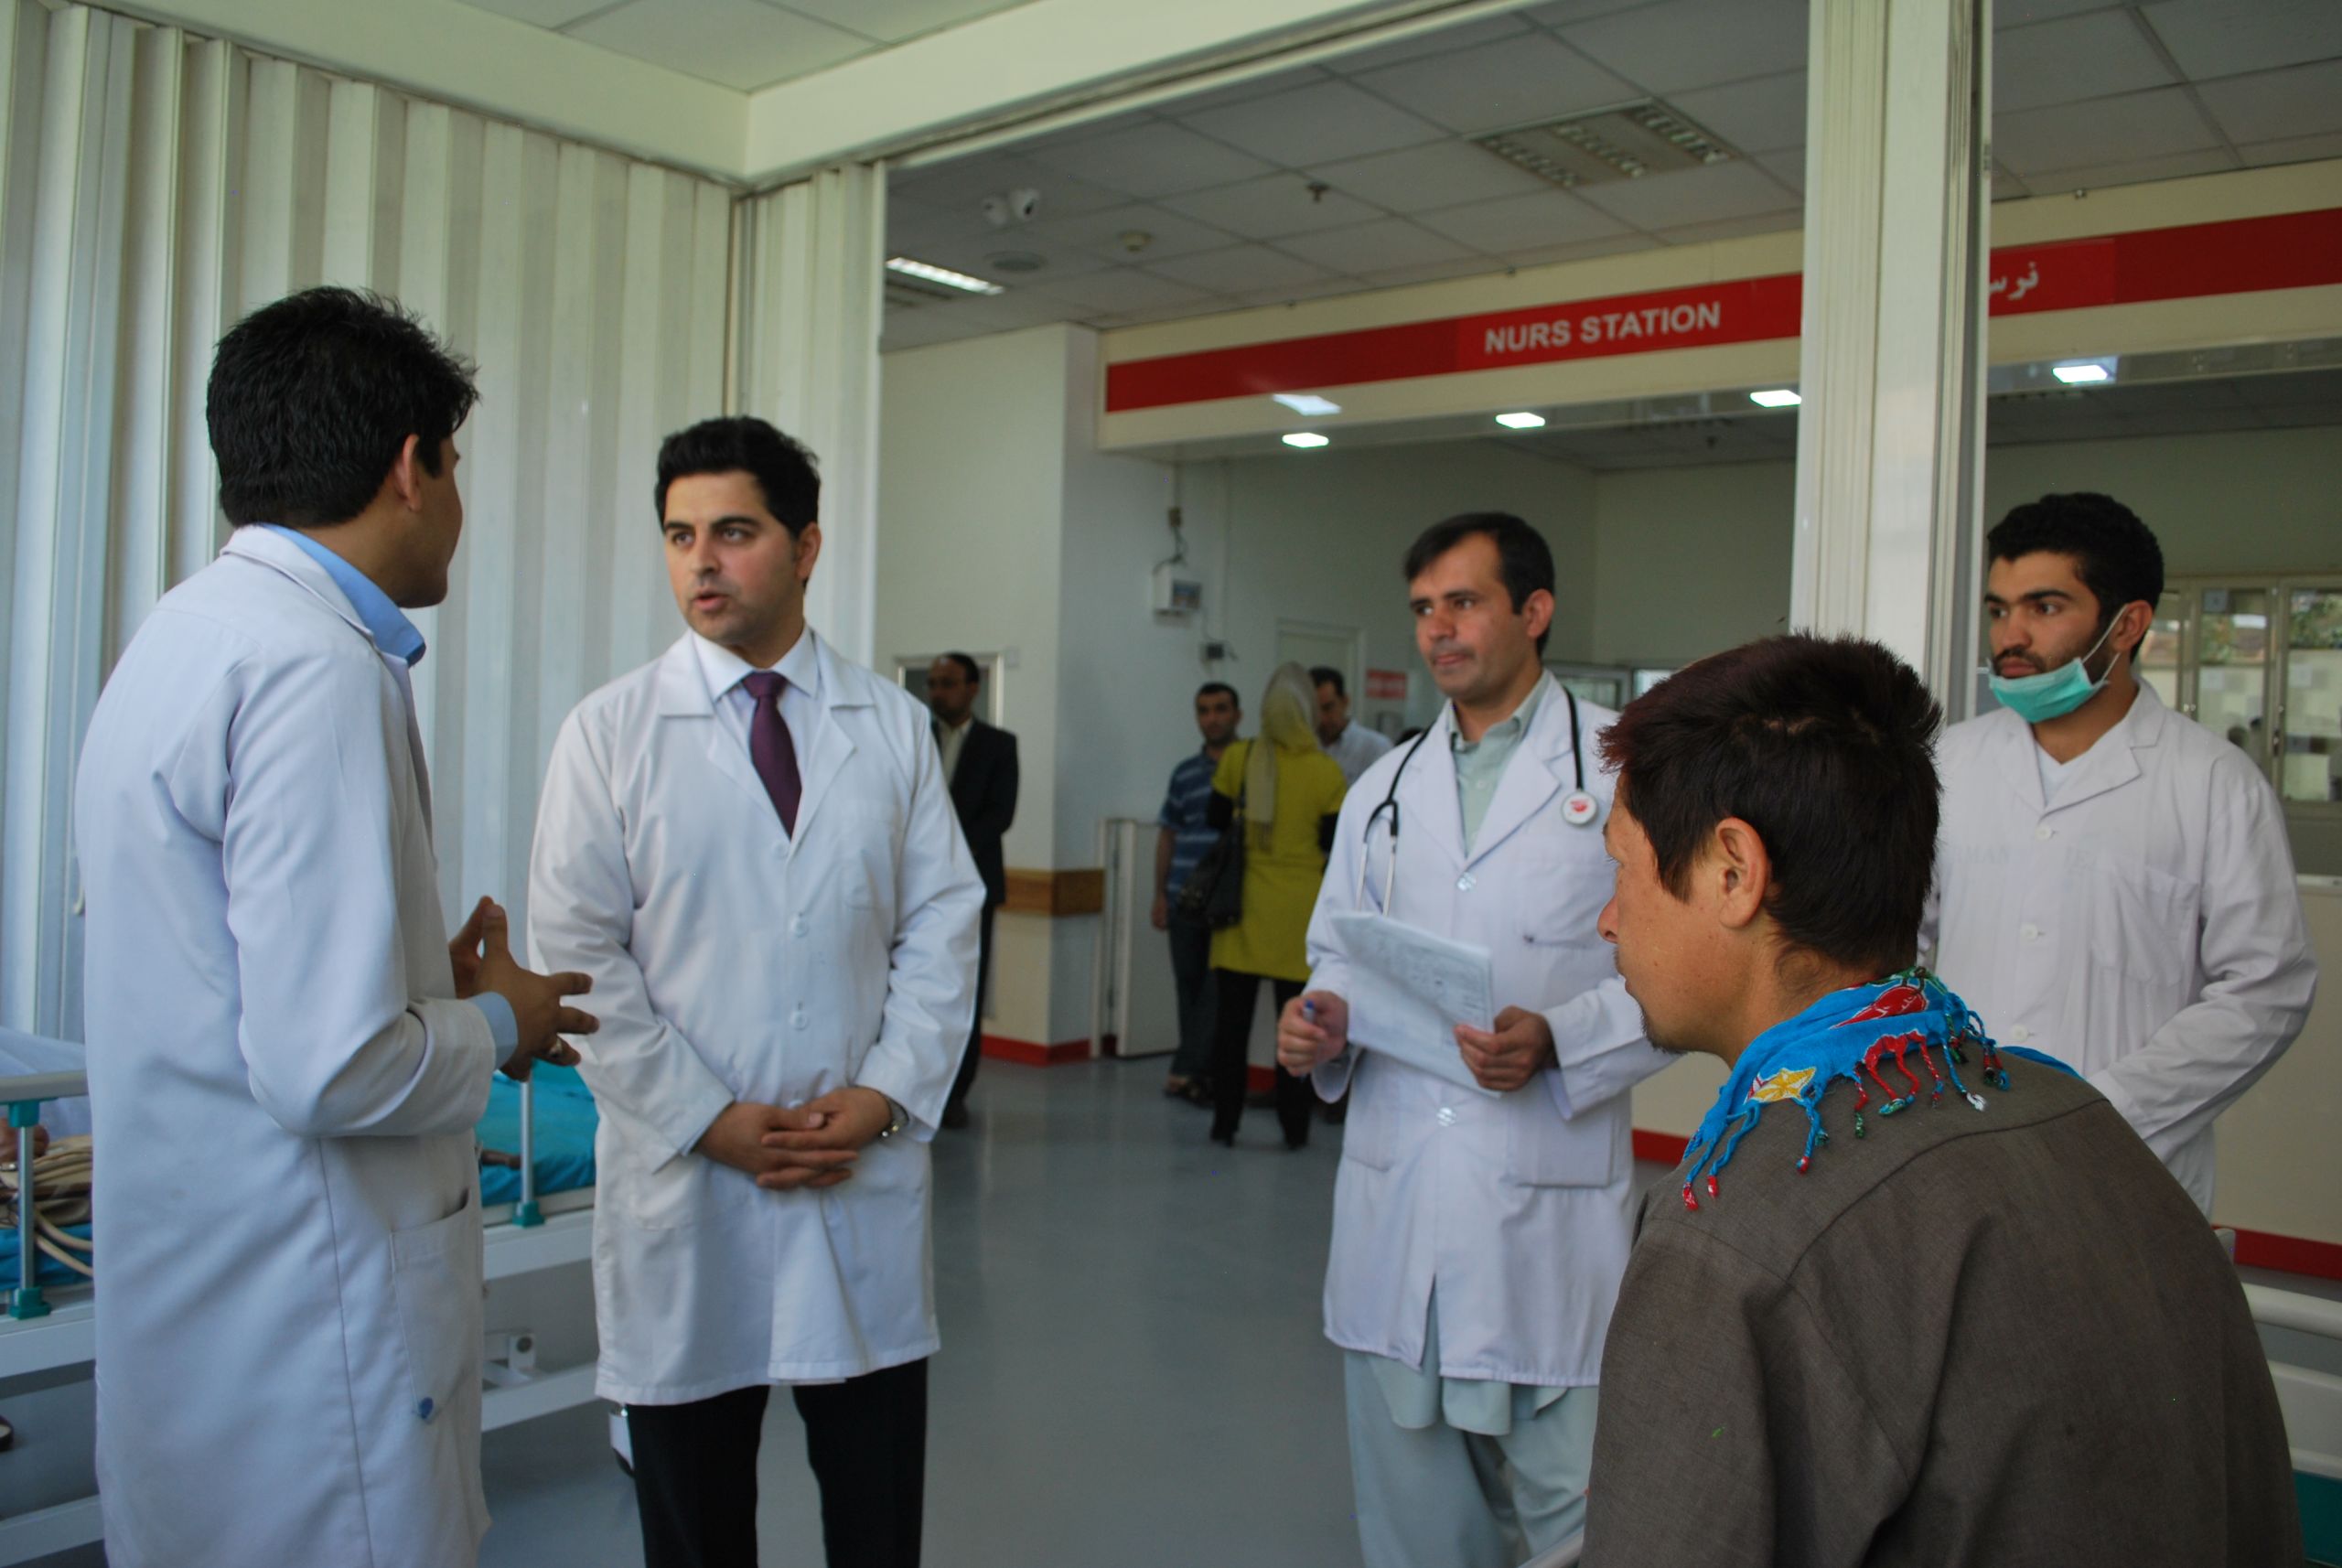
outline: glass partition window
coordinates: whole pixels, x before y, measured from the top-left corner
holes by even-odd
[[[2139,660],[2140,677],[2167,703],[2244,750],[2271,779],[2293,814],[2342,819],[2342,582],[2208,579],[2173,584],[2165,595]]]
[[[2342,803],[2342,589],[2297,587],[2290,591],[2284,639],[2284,682],[2280,721],[2283,751],[2277,782],[2287,802]]]
[[[2271,593],[2265,589],[2209,586],[2200,589],[2197,639],[2198,675],[2196,701],[2197,721],[2246,751],[2264,770],[2269,763],[2268,690]]]

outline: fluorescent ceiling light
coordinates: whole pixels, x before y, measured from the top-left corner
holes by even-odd
[[[2054,365],[2052,373],[2061,382],[2070,385],[2090,384],[2108,381],[2112,379],[2111,372],[2106,365],[2095,360]]]
[[[1329,438],[1322,435],[1311,432],[1295,432],[1284,435],[1282,438],[1284,444],[1295,448],[1311,449],[1327,446],[1329,443]]]
[[[1004,292],[1003,286],[980,278],[927,263],[901,256],[888,258],[886,263],[887,270],[969,293],[986,295],[996,295]]]
[[[1543,416],[1532,412],[1513,412],[1496,415],[1495,419],[1498,424],[1509,429],[1532,429],[1543,426],[1548,423]]]
[[[1783,408],[1799,406],[1802,400],[1799,392],[1791,389],[1782,388],[1752,392],[1748,395],[1752,402],[1765,408]]]
[[[1305,416],[1325,416],[1341,413],[1340,405],[1317,394],[1301,393],[1273,394],[1273,400],[1296,413]]]

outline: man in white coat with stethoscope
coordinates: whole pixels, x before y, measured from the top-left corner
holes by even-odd
[[[1939,746],[1944,806],[1922,950],[2001,1038],[2056,1055],[2083,1073],[2130,1122],[2208,1216],[2214,1196],[2214,1122],[2288,1047],[2304,1024],[2317,983],[2281,802],[2259,762],[2240,746],[2168,709],[2133,668],[2163,591],[2164,564],[2156,538],[2127,507],[2101,494],[2049,495],[2013,510],[1988,535],[1987,614],[1999,710],[1951,727]]]
[[[108,1558],[115,1568],[250,1568],[262,1563],[386,1568],[471,1563],[488,1521],[479,1477],[483,1258],[474,1133],[498,1066],[524,1077],[534,1059],[575,1060],[559,1033],[588,1034],[595,1020],[562,1004],[585,980],[525,972],[506,951],[502,912],[483,899],[451,950],[442,918],[426,774],[408,673],[424,648],[402,609],[440,603],[463,522],[453,438],[476,396],[468,371],[393,305],[343,290],[319,288],[254,312],[219,345],[207,413],[231,538],[217,560],[162,597],[130,642],[97,704],[80,764],[75,822],[87,908],[85,1004],[100,1278],[96,1298],[97,1463]]]
[[[942,1117],[972,1020],[983,885],[958,824],[926,708],[899,687],[843,658],[805,624],[804,593],[820,551],[819,483],[810,453],[761,419],[712,419],[669,437],[659,454],[656,502],[671,583],[690,629],[661,658],[586,698],[560,729],[542,800],[530,880],[532,950],[592,976],[604,1023],[581,1064],[600,1111],[594,1255],[601,1395],[626,1404],[647,1568],[714,1568],[756,1561],[757,1452],[771,1387],[790,1386],[822,1493],[822,1534],[833,1568],[916,1568],[920,1554],[928,1359],[939,1347],[930,1264],[929,1143]]]
[[[1309,939],[1311,987],[1280,1015],[1279,1059],[1331,1100],[1350,1090],[1325,1300],[1327,1336],[1345,1350],[1348,1423],[1362,1550],[1368,1568],[1502,1568],[1566,1541],[1582,1524],[1604,1337],[1631,1244],[1630,1087],[1671,1060],[1650,1046],[1595,925],[1615,881],[1601,837],[1613,784],[1599,767],[1595,736],[1616,715],[1576,698],[1544,671],[1539,657],[1553,612],[1552,554],[1536,531],[1507,513],[1469,513],[1438,523],[1416,542],[1404,563],[1419,648],[1448,703],[1429,731],[1369,768],[1347,796]],[[1373,1019],[1350,1014],[1355,972],[1339,917],[1369,913],[1492,952],[1497,1027],[1416,1044],[1461,1055],[1477,1090],[1350,1037],[1374,1034]]]

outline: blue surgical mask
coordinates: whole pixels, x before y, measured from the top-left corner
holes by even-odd
[[[2106,672],[2092,680],[2085,666],[2112,633],[2112,621],[2088,652],[2053,670],[2020,678],[2004,678],[1990,672],[1990,688],[1998,701],[2029,725],[2037,725],[2073,713],[2103,688],[2111,675],[2113,662],[2110,660]]]

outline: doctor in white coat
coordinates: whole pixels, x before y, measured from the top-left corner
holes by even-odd
[[[482,1243],[473,1132],[497,1067],[574,1059],[555,1031],[590,1032],[592,1017],[560,1004],[584,980],[527,974],[505,952],[501,913],[483,900],[452,952],[441,917],[429,799],[407,676],[423,643],[400,609],[439,603],[463,521],[452,437],[475,396],[467,371],[387,301],[317,289],[255,312],[220,343],[207,409],[232,536],[220,558],[160,599],[124,652],[95,710],[80,766],[75,818],[87,907],[85,1015],[95,1158],[97,1461],[108,1556],[114,1568],[248,1568],[266,1563],[386,1568],[470,1563],[488,1521],[479,1477]]]
[[[531,947],[542,959],[592,975],[604,1028],[584,1049],[583,1071],[601,1111],[594,1254],[602,1395],[627,1404],[647,1563],[656,1568],[754,1561],[757,1444],[771,1385],[791,1385],[821,1491],[828,1560],[839,1568],[911,1568],[919,1559],[928,1358],[939,1348],[930,1263],[929,1142],[942,1115],[972,1015],[982,882],[958,826],[926,709],[901,689],[841,657],[805,624],[803,595],[820,549],[817,477],[804,449],[760,419],[714,419],[669,437],[660,455],[657,499],[671,583],[690,629],[665,655],[586,698],[557,736],[539,814],[530,890]]]
[[[1999,710],[1950,728],[1938,747],[1944,796],[1934,884],[1920,947],[1999,1037],[2058,1056],[2082,1072],[2131,1123],[2208,1216],[2214,1199],[2214,1122],[2288,1047],[2304,1025],[2317,982],[2280,802],[2259,762],[2236,745],[2166,708],[2133,669],[2163,588],[2163,557],[2154,535],[2129,509],[2100,494],[2051,495],[2015,509],[1990,533],[1987,610]]]
[[[1368,1568],[1507,1568],[1521,1555],[1563,1542],[1581,1526],[1605,1334],[1631,1244],[1630,1087],[1671,1060],[1650,1046],[1595,924],[1615,884],[1601,836],[1613,786],[1600,767],[1595,736],[1615,714],[1575,698],[1542,670],[1539,656],[1553,612],[1552,556],[1542,537],[1517,517],[1481,512],[1436,524],[1411,550],[1406,565],[1420,650],[1449,703],[1425,736],[1373,764],[1347,795],[1309,940],[1311,987],[1280,1016],[1279,1056],[1290,1071],[1313,1071],[1322,1097],[1350,1091],[1325,1297],[1326,1333],[1347,1355],[1348,1422],[1362,1548]],[[1423,1044],[1460,1054],[1487,1093],[1456,1084],[1396,1055],[1350,1043],[1353,972],[1335,917],[1370,912],[1493,952],[1498,1028]]]

